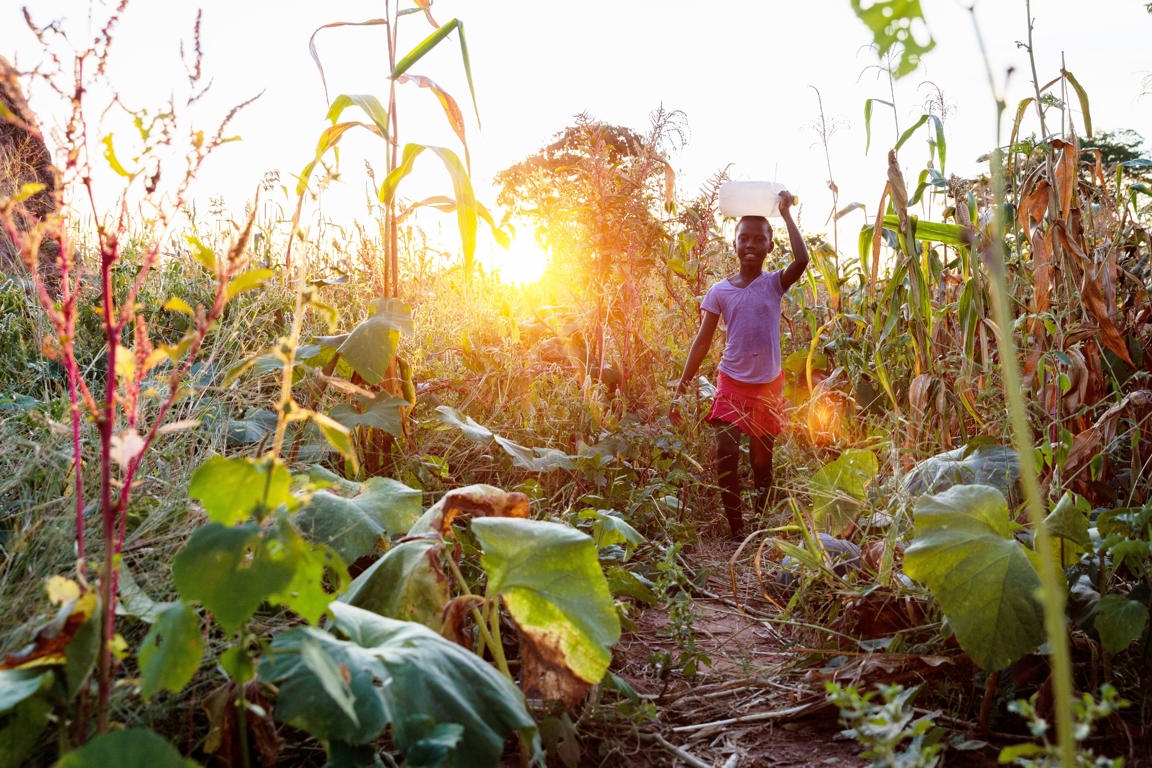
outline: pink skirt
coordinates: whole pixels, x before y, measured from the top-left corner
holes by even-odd
[[[769,383],[756,384],[741,382],[720,371],[717,381],[717,389],[712,408],[707,420],[713,424],[721,423],[734,425],[746,434],[757,437],[781,434],[784,424],[783,373]]]

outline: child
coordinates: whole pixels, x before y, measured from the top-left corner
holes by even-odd
[[[772,229],[765,216],[744,216],[737,224],[734,246],[740,271],[710,286],[701,305],[703,315],[699,331],[693,341],[668,415],[675,426],[682,423],[677,400],[695,376],[710,348],[720,316],[725,320],[726,340],[719,368],[715,401],[707,420],[716,428],[716,471],[725,515],[733,540],[743,536],[739,466],[741,434],[749,435],[751,468],[758,493],[758,506],[765,504],[773,485],[773,449],[775,436],[781,432],[783,410],[780,326],[781,297],[802,276],[809,262],[808,252],[791,214],[792,196],[786,189],[779,194],[779,213],[787,227],[793,260],[784,270],[764,274],[763,263],[773,247]]]

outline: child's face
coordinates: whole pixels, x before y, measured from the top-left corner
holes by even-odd
[[[738,224],[734,244],[737,255],[742,262],[751,259],[763,260],[772,249],[773,244],[770,225],[766,221],[744,220]]]

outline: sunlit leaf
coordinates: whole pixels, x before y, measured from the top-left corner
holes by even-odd
[[[273,270],[261,268],[242,273],[231,280],[228,284],[226,290],[226,298],[231,299],[242,292],[255,289],[263,286],[264,282],[276,274]]]
[[[110,168],[117,174],[123,177],[129,178],[134,175],[124,167],[117,156],[114,146],[112,133],[101,138],[101,142],[104,146],[103,155]]]
[[[195,312],[189,304],[179,297],[173,296],[168,299],[163,306],[164,309],[176,312],[190,316],[195,316]]]
[[[455,99],[434,81],[424,76],[419,75],[405,74],[398,78],[397,83],[413,82],[422,88],[432,91],[439,102],[454,132],[460,140],[465,150],[466,164],[470,166],[468,159],[468,152],[463,115]]]
[[[298,614],[310,624],[316,625],[325,614],[334,594],[344,589],[348,583],[347,567],[335,550],[325,544],[306,541],[288,520],[282,519],[276,527],[266,533],[269,549],[293,567],[292,579],[283,588],[272,592],[268,597],[268,602],[281,605]]]
[[[173,561],[173,582],[184,600],[200,602],[213,614],[217,622],[229,633],[238,630],[266,600],[282,590],[292,581],[297,563],[284,557],[278,546],[271,548],[259,525],[254,523],[238,526],[229,526],[215,522],[199,527]]]
[[[199,667],[204,650],[203,637],[199,616],[191,606],[179,601],[170,604],[160,612],[139,649],[138,656],[141,673],[140,692],[143,699],[147,700],[161,690],[179,692],[189,683]]]
[[[195,235],[185,235],[186,242],[191,246],[193,258],[214,276],[217,272],[217,258],[214,250],[200,241]]]
[[[923,55],[934,48],[935,42],[928,33],[927,26],[920,7],[920,0],[874,0],[865,8],[862,0],[851,0],[851,5],[858,18],[866,24],[872,32],[879,57],[883,58],[890,53],[898,56],[898,61],[892,71],[892,76],[898,79],[916,70]],[[927,38],[923,43],[917,39],[918,34]]]
[[[486,595],[491,599],[502,598],[521,633],[524,686],[528,696],[561,699],[573,705],[591,685],[601,680],[611,660],[611,649],[621,636],[619,620],[592,539],[569,526],[548,522],[502,518],[473,519],[471,527],[483,551],[481,562],[488,576]],[[560,677],[563,669],[571,674],[571,680]]]
[[[360,107],[371,119],[378,132],[383,138],[388,139],[389,135],[389,116],[387,110],[376,96],[368,94],[340,94],[332,103],[327,114],[327,119],[335,125],[346,108],[353,105]]]
[[[1021,546],[1012,537],[1013,524],[1004,496],[997,489],[982,485],[957,485],[938,495],[921,497],[915,508],[916,536],[905,552],[905,571],[910,577],[926,585],[935,596],[954,631],[961,647],[982,668],[989,671],[1003,669],[1034,649],[1044,640],[1043,611],[1038,599],[1041,580]]]
[[[272,510],[283,504],[293,504],[295,500],[290,491],[291,477],[286,467],[278,460],[214,456],[195,470],[189,485],[189,495],[200,500],[211,520],[227,525],[241,522],[260,510]]]
[[[876,456],[869,450],[851,449],[845,451],[836,459],[818,470],[809,480],[809,488],[812,498],[814,519],[822,529],[838,534],[858,518],[864,512],[868,485],[878,473],[879,465]]]
[[[351,462],[354,470],[358,467],[358,457],[353,441],[350,427],[342,423],[338,420],[318,411],[313,411],[310,416],[310,420],[320,429],[329,445],[346,459]]]
[[[1061,73],[1076,93],[1081,109],[1085,136],[1089,137],[1093,137],[1093,128],[1088,96],[1086,91],[1072,73],[1066,69],[1061,68]]]

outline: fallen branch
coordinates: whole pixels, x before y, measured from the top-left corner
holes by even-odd
[[[674,727],[670,730],[677,733],[704,731],[709,729],[741,723],[758,722],[768,720],[787,719],[831,706],[826,700],[818,699],[790,708],[758,713],[708,722]]]
[[[712,764],[701,760],[690,753],[666,740],[661,734],[657,733],[648,734],[642,733],[641,738],[654,741],[682,761],[695,768],[713,768]]]

